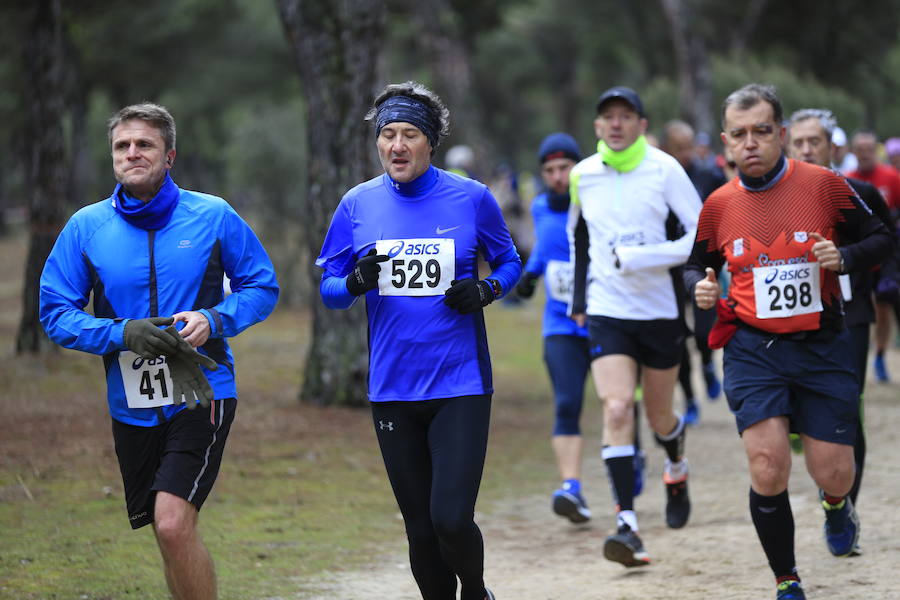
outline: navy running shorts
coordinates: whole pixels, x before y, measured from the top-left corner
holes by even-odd
[[[724,349],[724,389],[739,432],[764,419],[781,416],[789,417],[792,432],[805,434],[815,439],[849,445],[854,445],[859,414],[859,388],[850,353],[851,343],[849,332],[844,330],[832,338],[812,341],[784,339],[775,335],[740,327]]]
[[[226,440],[235,415],[236,398],[212,401],[207,409],[198,405],[194,410],[182,410],[169,421],[153,427],[143,427],[112,421],[114,442],[124,486],[127,511],[132,529],[137,529],[153,522],[156,491],[164,491],[180,497],[193,504],[199,511],[211,491],[219,470]]]
[[[621,354],[632,357],[636,362],[647,367],[657,369],[666,369],[680,365],[685,340],[688,330],[682,319],[638,320],[627,320],[601,316],[589,315],[588,324],[591,356],[592,360],[608,355]]]

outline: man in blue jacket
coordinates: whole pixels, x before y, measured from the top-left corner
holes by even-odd
[[[215,482],[236,405],[234,361],[226,340],[267,317],[277,301],[278,287],[272,263],[252,230],[223,199],[179,188],[168,175],[175,158],[175,121],[164,107],[147,103],[124,107],[110,120],[108,133],[117,185],[109,198],[78,210],[64,227],[43,269],[40,290],[40,319],[49,336],[59,345],[103,356],[114,439],[124,485],[128,515],[133,530],[152,523],[163,559],[168,586],[175,600],[216,598],[216,581],[212,560],[198,533],[198,513]],[[226,296],[222,283],[227,275],[231,293]],[[93,293],[93,312],[84,310]]]

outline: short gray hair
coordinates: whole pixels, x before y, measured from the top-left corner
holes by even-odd
[[[747,110],[762,101],[769,103],[773,109],[775,123],[779,126],[782,125],[783,115],[783,111],[775,86],[756,83],[752,83],[742,87],[728,95],[722,104],[721,117],[722,128],[725,129],[725,114],[729,106],[735,105],[742,110]]]
[[[681,134],[693,140],[695,139],[695,132],[692,126],[683,120],[675,119],[667,122],[663,127],[660,141],[664,147],[668,145],[671,136],[673,135]]]
[[[812,119],[817,119],[822,127],[826,135],[826,139],[830,142],[834,131],[837,126],[837,119],[831,111],[826,109],[806,108],[795,111],[791,116],[788,125],[792,126],[800,122]]]
[[[389,84],[381,91],[375,99],[372,106],[365,116],[365,121],[372,121],[376,116],[380,105],[393,96],[406,96],[421,102],[431,109],[437,117],[439,124],[438,138],[433,151],[440,142],[450,134],[449,110],[439,96],[422,84],[414,81],[408,81],[403,83]]]
[[[119,110],[108,122],[108,139],[111,147],[112,143],[113,129],[123,122],[131,120],[139,120],[147,122],[158,128],[165,144],[166,153],[176,147],[176,128],[174,119],[167,109],[160,105],[146,102],[127,106]]]

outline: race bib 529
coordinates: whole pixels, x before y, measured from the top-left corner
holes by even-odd
[[[421,239],[409,239],[377,240],[376,245],[376,253],[389,256],[389,260],[382,264],[378,282],[379,296],[430,296],[441,295],[450,287],[450,283],[455,277],[455,240],[451,238],[425,238]]]

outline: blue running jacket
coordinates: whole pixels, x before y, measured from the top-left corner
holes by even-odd
[[[198,349],[219,363],[217,371],[204,371],[218,399],[236,397],[233,357],[226,340],[267,317],[276,305],[279,289],[272,263],[254,232],[226,201],[215,196],[179,189],[178,203],[171,218],[163,228],[149,231],[133,226],[115,211],[113,196],[78,210],[62,230],[47,260],[40,281],[40,321],[51,339],[64,347],[102,355],[106,372],[110,416],[121,422],[141,426],[156,426],[186,407],[182,404],[170,404],[153,408],[128,407],[119,354],[126,349],[123,338],[126,320],[156,316],[169,316],[184,310],[199,310],[210,320],[210,339]],[[229,277],[231,293],[225,296],[223,276]],[[93,315],[84,310],[93,293]]]

